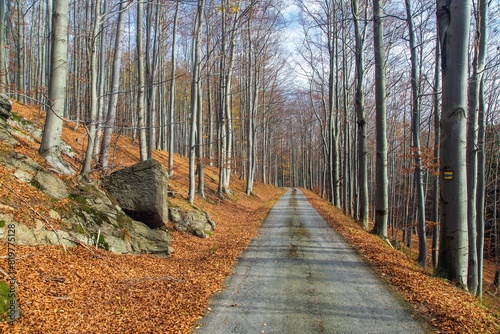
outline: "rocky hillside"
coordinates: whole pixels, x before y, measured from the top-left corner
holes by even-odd
[[[185,332],[202,313],[209,295],[221,288],[221,282],[237,256],[256,232],[259,225],[281,191],[271,186],[257,185],[254,197],[244,195],[244,183],[235,179],[233,194],[221,200],[216,194],[216,170],[207,169],[207,199],[197,198],[193,207],[186,201],[187,163],[179,157],[175,157],[174,177],[168,181],[170,221],[157,228],[151,228],[144,223],[130,218],[118,204],[115,197],[106,192],[102,186],[103,173],[94,170],[91,183],[82,182],[77,176],[63,177],[53,172],[37,152],[40,142],[43,116],[39,110],[13,102],[12,112],[3,111],[0,118],[0,234],[0,253],[10,261],[5,265],[0,265],[0,305],[3,301],[3,319],[7,321],[0,325],[0,332],[39,333],[63,332],[67,333],[123,331],[137,326],[138,318],[143,332]],[[63,135],[65,143],[64,158],[75,170],[79,170],[85,144],[85,131],[81,128],[74,131],[74,124],[66,123]],[[131,138],[116,137],[112,159],[114,166],[107,174],[139,162],[138,149]],[[8,286],[15,288],[21,316],[12,327],[9,323]],[[169,157],[165,152],[155,152],[153,157],[163,165]],[[7,243],[12,235],[14,243]]]

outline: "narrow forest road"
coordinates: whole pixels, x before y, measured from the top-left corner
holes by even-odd
[[[375,274],[369,267],[332,229],[309,203],[301,191],[293,189],[284,194],[270,212],[256,237],[242,255],[232,274],[225,282],[227,288],[210,299],[208,314],[197,323],[201,326],[194,331],[199,334],[292,333],[425,333],[424,327],[412,317],[410,312]]]

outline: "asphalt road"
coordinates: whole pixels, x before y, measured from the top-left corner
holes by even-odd
[[[382,282],[370,268],[331,228],[309,203],[300,190],[291,189],[276,203],[263,224],[258,234],[241,256],[231,275],[225,282],[226,289],[216,294],[210,301],[206,316],[198,322],[199,327],[193,333],[205,334],[286,333],[425,333],[424,327],[412,317],[408,307],[390,291],[386,283]]]

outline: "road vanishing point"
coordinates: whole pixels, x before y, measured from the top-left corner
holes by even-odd
[[[268,215],[256,237],[242,254],[232,273],[224,283],[227,288],[211,297],[205,317],[199,320],[193,333],[204,334],[253,334],[278,333],[282,334],[331,333],[423,333],[430,332],[422,321],[414,317],[409,306],[400,298],[391,289],[327,223],[309,203],[301,191],[297,189],[289,189],[277,202]]]

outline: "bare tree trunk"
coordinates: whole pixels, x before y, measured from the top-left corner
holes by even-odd
[[[354,22],[356,45],[356,50],[355,54],[356,60],[356,84],[355,105],[357,117],[358,135],[358,173],[359,195],[359,218],[363,227],[366,229],[368,228],[369,201],[368,184],[367,151],[366,117],[364,107],[364,62],[363,57],[364,35],[361,33],[359,25],[359,17],[358,0],[351,0]]]
[[[89,49],[90,85],[90,115],[89,124],[87,128],[87,144],[85,156],[82,168],[80,174],[85,180],[89,180],[90,178],[91,167],[94,149],[94,144],[96,132],[96,125],[98,113],[98,103],[99,95],[98,97],[97,54],[96,49],[98,42],[100,28],[102,23],[101,6],[101,0],[95,0],[95,20],[93,25],[92,34],[89,38]]]
[[[377,148],[376,165],[376,185],[375,208],[375,224],[373,229],[373,233],[386,240],[388,239],[387,231],[388,213],[388,189],[387,166],[387,150],[386,127],[386,103],[385,80],[385,54],[383,42],[382,0],[373,0],[374,26],[374,41],[375,63],[375,87],[376,109],[376,129],[377,135],[376,144]]]
[[[439,259],[437,273],[449,279],[462,288],[467,289],[468,238],[467,219],[466,134],[468,46],[471,4],[471,0],[437,0],[437,14],[442,55],[441,60],[443,83],[442,95],[440,181],[440,202],[441,226]]]
[[[5,36],[6,22],[7,24],[6,17],[6,12],[7,0],[0,0],[0,92],[6,92],[7,79],[6,56],[6,52],[7,48]]]
[[[39,152],[53,168],[64,174],[72,174],[73,171],[62,158],[61,153],[61,139],[63,127],[63,118],[66,95],[66,87],[68,67],[67,51],[68,49],[68,0],[56,0],[54,3],[54,10],[52,15],[53,27],[51,43],[52,44],[51,67],[51,72],[49,86],[49,110],[47,111],[42,140]]]
[[[25,31],[25,26],[23,10],[23,4],[22,0],[17,0],[17,34],[18,39],[17,54],[17,59],[16,78],[17,98],[21,103],[25,103],[26,99],[25,98],[26,91],[25,87],[26,79],[25,81],[26,60]]]
[[[435,60],[436,58],[434,84],[433,90],[434,98],[434,137],[435,135],[434,144],[434,172],[435,174],[433,178],[433,210],[432,215],[434,223],[432,241],[432,261],[434,269],[436,269],[438,264],[439,242],[440,219],[439,216],[439,170],[440,144],[440,101],[439,94],[441,83],[440,63],[441,59],[439,38],[437,38],[436,43]]]
[[[174,17],[172,36],[172,42],[171,65],[171,80],[169,88],[169,93],[170,95],[168,111],[169,118],[169,122],[168,126],[169,130],[169,161],[168,163],[169,177],[172,177],[174,173],[173,165],[174,165],[173,159],[174,151],[174,131],[175,109],[176,96],[175,92],[176,88],[176,72],[177,64],[176,66],[177,39],[178,17],[179,10],[180,6],[180,1],[176,2],[176,7]]]
[[[469,205],[468,209],[469,229],[473,229],[474,234],[469,230],[469,266],[468,287],[470,292],[481,298],[482,294],[484,229],[485,176],[484,178],[485,164],[484,142],[485,136],[485,124],[484,81],[483,76],[485,68],[487,48],[488,28],[488,0],[478,0],[478,11],[476,15],[476,33],[474,41],[474,56],[472,64],[472,75],[469,85],[469,93],[468,97],[469,101],[469,118],[467,150],[468,152],[467,156],[470,160],[468,174],[468,192],[476,191],[468,194]],[[479,127],[477,134],[475,126]],[[477,278],[472,276],[477,273]],[[475,266],[472,260],[476,260]]]
[[[419,244],[419,248],[418,263],[424,268],[426,268],[427,248],[426,244],[425,217],[425,199],[423,186],[422,173],[421,151],[420,144],[420,121],[421,123],[418,85],[419,79],[417,76],[417,66],[418,62],[416,50],[416,40],[410,0],[405,0],[406,10],[406,20],[408,25],[411,62],[411,78],[412,100],[412,124],[413,144],[412,153],[414,157],[415,165],[415,184],[417,195],[417,217]]]
[[[143,20],[143,2],[138,0],[137,7],[137,49],[138,83],[137,106],[137,115],[139,139],[140,156],[140,160],[143,161],[147,160],[148,153],[147,150],[147,134],[146,127],[145,98],[145,53],[143,39],[143,30],[142,26]]]
[[[200,85],[201,65],[201,50],[202,36],[204,0],[198,0],[198,6],[195,24],[195,32],[193,38],[193,59],[192,64],[193,68],[192,72],[193,74],[191,86],[191,101],[190,105],[191,113],[190,129],[189,152],[189,188],[188,199],[191,205],[194,203],[195,189],[195,178],[196,142],[197,124],[198,108],[200,105],[198,102]]]
[[[113,59],[112,75],[111,88],[111,92],[107,115],[104,121],[104,126],[101,149],[100,152],[100,164],[103,169],[107,169],[108,167],[110,144],[116,118],[119,88],[120,84],[121,62],[123,46],[122,40],[124,31],[124,18],[128,4],[127,2],[123,1],[120,4],[117,26],[115,44],[115,51]]]

